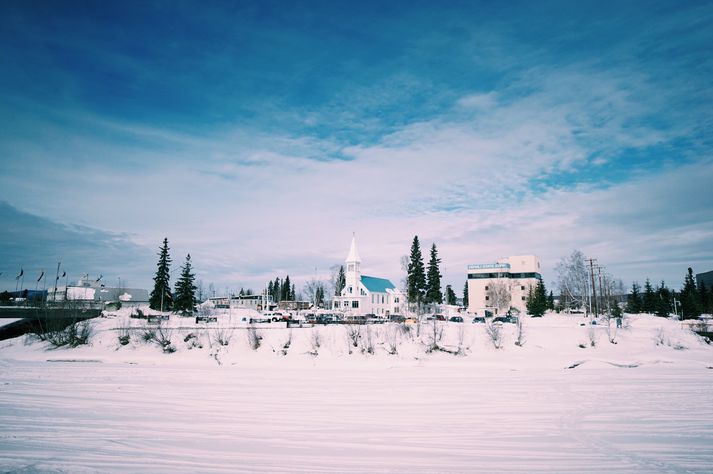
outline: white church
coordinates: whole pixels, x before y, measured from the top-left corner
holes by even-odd
[[[387,317],[394,314],[403,314],[402,308],[405,308],[405,298],[400,290],[387,279],[363,275],[360,268],[361,260],[357,251],[355,237],[353,236],[350,249],[345,262],[345,285],[340,295],[334,298],[334,309],[338,309],[348,314],[357,315],[373,314],[379,317]]]

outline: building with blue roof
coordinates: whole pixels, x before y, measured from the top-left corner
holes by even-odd
[[[361,260],[358,253],[354,236],[353,236],[348,256],[345,261],[346,265],[345,272],[345,285],[340,295],[334,298],[334,308],[353,315],[364,315],[371,314],[381,317],[387,317],[394,314],[403,314],[402,310],[405,306],[405,299],[401,291],[388,279],[364,275],[361,274]]]

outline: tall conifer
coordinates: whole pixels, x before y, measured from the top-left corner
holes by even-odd
[[[431,247],[429,265],[428,263],[427,277],[426,292],[424,301],[428,304],[432,304],[436,303],[441,304],[443,301],[443,295],[441,291],[441,276],[439,268],[439,265],[441,261],[438,257],[436,246],[434,242]]]
[[[418,236],[415,236],[412,243],[409,263],[408,267],[407,284],[407,294],[409,302],[418,304],[422,303],[425,295],[426,283],[426,279],[423,260],[419,242]]]
[[[195,279],[195,276],[192,272],[191,259],[190,254],[188,254],[185,262],[181,269],[181,275],[177,281],[175,287],[175,298],[174,309],[177,311],[184,311],[193,312],[196,304],[196,297],[195,295],[196,287],[194,283]],[[241,288],[241,294],[243,294],[243,290]]]
[[[169,253],[168,240],[164,237],[163,244],[159,251],[159,257],[156,274],[154,278],[154,288],[151,293],[149,303],[150,308],[156,310],[170,310],[173,304],[170,283],[170,267],[171,259]]]

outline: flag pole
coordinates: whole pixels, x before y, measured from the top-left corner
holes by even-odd
[[[57,285],[59,277],[59,271],[61,263],[61,257],[60,260],[57,265],[56,275],[54,287],[53,296],[53,301],[56,301]]]

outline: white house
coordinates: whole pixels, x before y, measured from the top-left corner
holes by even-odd
[[[472,313],[483,314],[486,310],[496,314],[506,311],[511,307],[515,308],[524,314],[526,310],[527,297],[530,289],[535,287],[537,283],[541,279],[539,259],[533,255],[526,255],[522,256],[512,256],[498,260],[494,263],[468,265],[468,311]]]
[[[405,305],[405,299],[401,291],[387,279],[362,275],[360,267],[361,261],[356,246],[355,237],[353,237],[348,255],[345,262],[345,285],[340,295],[334,298],[334,309],[339,309],[347,313],[361,315],[372,314],[382,317],[386,317],[392,314],[403,314],[402,309]]]

